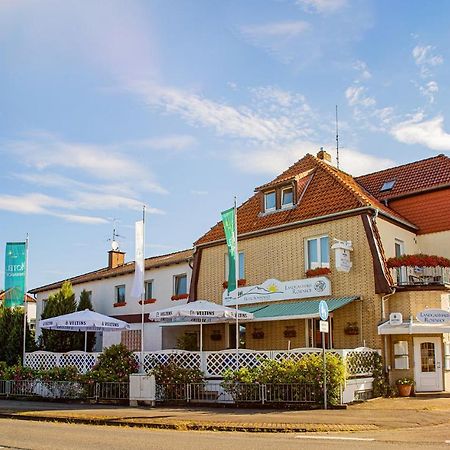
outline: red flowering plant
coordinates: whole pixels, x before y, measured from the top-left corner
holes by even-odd
[[[184,293],[186,294],[173,295],[171,298],[172,301],[174,301],[186,299],[190,296],[189,295],[188,293]]]
[[[410,255],[403,255],[396,257],[387,259],[387,266],[390,268],[396,268],[404,266],[417,267],[450,267],[450,259],[443,257],[434,255],[418,254],[414,254]]]
[[[330,268],[324,267],[320,267],[318,268],[313,269],[309,269],[306,271],[306,275],[309,279],[309,277],[314,277],[327,275],[331,274],[331,272]]]

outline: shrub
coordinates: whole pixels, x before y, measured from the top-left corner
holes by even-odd
[[[148,373],[151,375],[155,375],[156,383],[161,384],[177,384],[196,383],[200,383],[204,381],[204,376],[203,372],[195,368],[185,368],[181,367],[171,360],[167,364],[159,364]]]
[[[243,367],[235,371],[227,370],[223,373],[224,381],[224,388],[233,394],[236,393],[236,384],[240,383],[253,384],[310,384],[313,391],[315,393],[317,402],[323,401],[323,358],[320,354],[312,353],[303,356],[300,360],[296,361],[288,359],[278,360],[263,360],[259,366],[253,368]],[[328,404],[339,404],[340,400],[340,389],[345,381],[345,367],[342,359],[337,355],[326,353],[326,365],[327,371],[326,376]]]
[[[89,382],[102,381],[129,381],[129,375],[138,371],[139,364],[134,357],[134,353],[130,351],[122,344],[117,344],[109,347],[102,352],[92,370],[84,375],[84,379]]]

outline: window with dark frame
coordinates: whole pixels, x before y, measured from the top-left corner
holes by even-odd
[[[125,303],[126,299],[125,294],[125,285],[120,285],[115,287],[115,299],[116,303]]]
[[[178,296],[179,295],[187,294],[187,275],[185,274],[179,274],[181,275],[176,275],[174,278],[174,295]]]
[[[153,280],[148,280],[150,281],[145,281],[145,299],[152,299],[153,297]]]

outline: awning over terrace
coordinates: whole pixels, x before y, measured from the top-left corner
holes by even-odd
[[[319,304],[322,299],[313,299],[315,300],[300,301],[289,303],[277,303],[266,305],[261,305],[243,306],[239,308],[244,311],[253,313],[254,317],[253,321],[263,321],[286,320],[298,319],[319,318]],[[348,296],[350,297],[345,297],[326,299],[330,313],[360,298],[359,296]]]

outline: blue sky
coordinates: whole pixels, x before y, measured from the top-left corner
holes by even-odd
[[[446,1],[254,0],[102,0],[0,0],[0,150],[2,165],[0,199],[1,261],[6,241],[20,241],[30,233],[29,288],[105,266],[113,225],[121,236],[120,243],[129,261],[134,256],[133,223],[140,218],[143,203],[147,204],[147,256],[185,249],[220,219],[220,211],[232,206],[234,194],[241,203],[251,195],[255,186],[262,185],[308,152],[315,154],[322,145],[334,155],[335,105],[339,105],[341,168],[356,175],[450,151],[448,22],[450,3]]]

